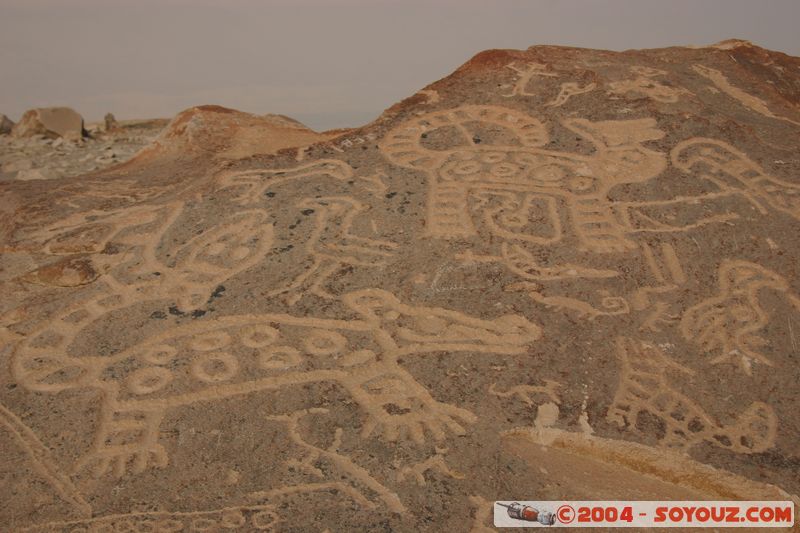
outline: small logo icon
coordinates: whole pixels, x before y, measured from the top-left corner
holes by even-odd
[[[569,505],[561,505],[557,510],[556,515],[560,523],[567,524],[571,523],[575,518],[576,514],[574,508]]]
[[[515,502],[507,504],[497,502],[497,505],[506,508],[509,518],[530,522],[537,522],[543,525],[554,525],[556,517],[552,512],[541,510]]]

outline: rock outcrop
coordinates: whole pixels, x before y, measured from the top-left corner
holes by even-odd
[[[255,155],[273,154],[284,148],[308,145],[330,138],[331,135],[320,134],[292,119],[281,115],[268,115],[258,116],[215,105],[205,105],[190,108],[179,113],[152,144],[143,149],[137,156],[136,164],[152,159],[192,158],[205,156],[228,160],[242,159]]]
[[[0,423],[0,498],[0,522],[35,531],[122,530],[491,531],[492,500],[624,499],[800,500],[799,332],[800,328],[800,59],[734,40],[716,46],[615,52],[547,46],[482,52],[448,76],[391,107],[376,121],[358,129],[318,134],[289,120],[205,106],[183,111],[151,145],[127,163],[76,178],[0,182]]]
[[[53,138],[69,136],[81,136],[85,134],[83,118],[73,109],[66,107],[49,107],[45,108],[37,108],[26,111],[18,123],[13,127],[12,134],[16,137],[31,137],[37,135],[41,135],[47,138]]]
[[[0,113],[0,135],[5,135],[10,134],[15,123],[9,119],[6,115]]]

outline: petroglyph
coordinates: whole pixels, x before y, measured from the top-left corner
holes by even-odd
[[[466,276],[471,275],[475,275],[475,265],[466,263],[461,265],[454,265],[446,264],[438,267],[435,272],[428,286],[428,290],[433,293],[437,293],[472,290],[485,288],[491,285],[487,283],[480,285],[466,284],[461,280]],[[413,281],[420,285],[426,283],[427,278],[419,278]]]
[[[712,364],[728,363],[736,365],[748,375],[752,375],[752,364],[757,363],[773,366],[772,361],[760,351],[768,342],[758,333],[769,323],[771,316],[758,300],[761,290],[771,289],[782,293],[800,312],[800,298],[790,292],[790,286],[786,279],[774,272],[754,263],[738,260],[724,260],[719,267],[717,294],[695,305],[685,312],[680,324],[681,332],[686,339],[695,342],[707,353],[714,355]]]
[[[294,181],[326,178],[344,182],[353,178],[353,169],[347,163],[333,159],[322,159],[314,162],[292,168],[288,168],[224,172],[217,176],[216,181],[217,190],[221,192],[226,191],[232,195],[232,201],[246,206],[255,203],[259,203],[268,189],[285,183]]]
[[[669,242],[662,242],[660,248],[662,261],[658,261],[650,246],[646,243],[642,243],[642,249],[643,255],[650,270],[656,281],[662,284],[667,282],[671,286],[680,286],[686,282],[687,278],[674,247]],[[662,267],[666,267],[666,273],[664,268]]]
[[[672,161],[675,166],[715,185],[722,194],[740,195],[747,199],[764,215],[767,211],[764,204],[800,220],[800,185],[781,180],[770,175],[743,153],[726,143],[718,140],[703,138],[694,138],[679,143],[671,152]]]
[[[534,244],[547,245],[559,242],[563,236],[562,226],[558,210],[558,199],[554,198],[538,196],[534,194],[518,194],[506,192],[480,191],[473,195],[478,218],[492,233],[510,240],[516,240]],[[541,220],[537,220],[539,214],[543,215]]]
[[[596,150],[591,156],[543,150],[539,148],[547,142],[547,133],[540,121],[516,111],[496,106],[463,106],[455,109],[427,114],[404,123],[388,133],[381,142],[381,148],[386,157],[395,164],[428,172],[428,195],[426,217],[426,235],[442,238],[464,238],[478,234],[469,206],[470,196],[476,197],[483,213],[480,217],[491,231],[506,238],[542,244],[558,243],[561,238],[560,222],[553,215],[555,200],[566,204],[575,233],[588,250],[602,253],[627,251],[636,247],[625,235],[626,231],[616,220],[607,195],[612,186],[645,181],[661,173],[666,163],[664,155],[645,148],[640,143],[664,137],[652,119],[596,122],[580,119],[566,119],[564,126],[592,142]],[[445,150],[432,150],[422,144],[423,134],[429,139],[434,131],[448,128],[460,133],[462,147]],[[519,231],[533,205],[547,214],[543,217],[553,229],[552,234],[544,238]],[[474,131],[481,127],[504,131],[500,145],[492,146],[483,140],[476,142]],[[495,193],[504,203],[497,212],[490,208],[487,199]],[[535,203],[540,200],[544,202],[544,208]]]
[[[662,326],[670,326],[679,321],[680,316],[671,312],[670,305],[665,302],[659,301],[652,302],[653,309],[643,320],[639,330],[654,333],[662,331]]]
[[[538,76],[547,77],[558,77],[557,73],[547,71],[547,66],[539,63],[528,63],[522,67],[518,67],[514,62],[505,67],[515,72],[518,76],[511,88],[510,94],[503,94],[504,97],[525,96],[537,96],[537,94],[529,92],[527,88],[530,82],[533,78]],[[503,87],[509,87],[507,84]]]
[[[20,247],[38,250],[52,255],[97,254],[106,249],[110,243],[125,239],[123,235],[128,234],[126,238],[135,244],[140,244],[149,237],[148,232],[153,233],[176,219],[183,207],[182,203],[138,206],[109,211],[92,210],[71,215],[32,233],[24,241]]]
[[[103,283],[103,292],[93,300],[78,305],[96,319],[99,312],[106,312],[149,299],[175,298],[180,309],[192,310],[202,306],[216,287],[227,279],[253,266],[263,259],[273,246],[273,229],[264,211],[259,209],[237,211],[218,221],[211,228],[201,229],[195,237],[181,243],[166,240],[164,236],[176,224],[184,209],[182,201],[161,206],[135,207],[107,213],[95,212],[73,216],[34,233],[30,238],[31,242],[40,244],[46,253],[70,256],[55,266],[48,266],[27,275],[26,279],[61,286],[83,285],[96,280]],[[68,308],[62,316],[71,315],[79,309]],[[89,318],[79,321],[85,325]]]
[[[305,294],[311,294],[323,298],[331,299],[336,297],[324,288],[328,279],[346,266],[377,268],[385,267],[394,254],[397,245],[389,241],[373,239],[354,235],[351,230],[355,218],[367,210],[367,206],[351,197],[339,196],[335,197],[307,198],[297,204],[297,208],[312,210],[315,217],[314,228],[305,246],[306,251],[313,263],[287,287],[265,293],[266,297],[287,293],[287,303],[294,304]]]
[[[281,497],[302,494],[309,494],[317,492],[322,493],[329,493],[334,492],[347,497],[360,507],[364,509],[372,510],[376,508],[376,504],[372,501],[368,499],[358,490],[350,484],[342,482],[336,481],[332,482],[307,483],[296,485],[291,485],[269,490],[255,492],[250,494],[250,498],[256,501],[272,501]]]
[[[231,200],[242,206],[261,205],[265,194],[275,187],[298,181],[303,182],[312,180],[327,179],[333,180],[343,183],[353,180],[357,181],[364,189],[378,195],[385,193],[386,187],[381,178],[382,173],[376,173],[364,176],[356,175],[352,167],[345,162],[334,159],[321,159],[314,162],[289,168],[249,170],[245,171],[227,171],[219,174],[215,180],[215,186],[218,191],[231,194]]]
[[[53,460],[49,451],[41,442],[32,430],[27,426],[12,412],[0,403],[0,425],[10,433],[28,456],[33,470],[47,481],[64,501],[72,505],[81,516],[91,516],[92,511],[90,506],[67,475],[61,472]]]
[[[586,301],[568,296],[550,295],[545,294],[539,285],[528,282],[511,283],[503,289],[508,292],[517,291],[523,291],[533,300],[547,307],[563,311],[570,311],[575,313],[578,318],[593,321],[600,316],[613,316],[629,314],[631,309],[627,299],[622,296],[616,296],[600,293],[598,295],[599,302],[595,305]]]
[[[511,398],[515,397],[523,402],[530,407],[534,406],[533,396],[538,395],[543,395],[548,397],[553,403],[557,404],[561,403],[557,392],[561,385],[560,383],[550,380],[544,380],[545,385],[541,386],[535,385],[518,385],[507,388],[505,391],[497,391],[495,383],[491,384],[488,390],[490,394],[502,398]]]
[[[337,143],[329,145],[333,150],[343,154],[347,149],[357,146],[363,145],[368,142],[374,141],[377,138],[374,133],[369,133],[364,136],[349,137],[342,140]]]
[[[360,175],[356,178],[360,180],[362,188],[363,187],[377,197],[380,197],[384,195],[388,189],[388,186],[385,181],[387,177],[386,173],[382,171],[379,171],[375,173],[367,175]]]
[[[341,442],[342,429],[338,428],[333,442],[328,449],[323,449],[307,443],[300,434],[298,426],[300,419],[308,414],[321,413],[328,413],[327,409],[316,408],[297,412],[290,415],[267,416],[266,419],[286,422],[290,439],[305,451],[306,455],[302,460],[293,460],[290,464],[304,469],[319,477],[325,477],[321,470],[314,465],[324,460],[334,465],[340,473],[334,476],[337,480],[345,478],[345,473],[356,491],[360,485],[373,492],[374,492],[385,507],[395,513],[405,513],[406,509],[396,494],[377,481],[364,469],[356,464],[349,458],[337,452]],[[377,504],[371,503],[370,507],[374,508]],[[258,493],[252,496],[259,497]],[[365,496],[365,500],[370,501]]]
[[[78,246],[85,252],[93,252],[92,261],[98,271],[107,272],[96,281],[102,284],[97,290],[62,308],[28,335],[22,348],[28,361],[36,360],[36,371],[29,377],[38,383],[39,390],[57,391],[69,386],[75,375],[58,373],[54,368],[64,368],[68,349],[80,332],[111,312],[143,301],[173,298],[179,309],[192,310],[201,307],[220,283],[262,260],[272,246],[272,225],[267,223],[266,214],[259,210],[245,210],[230,215],[215,226],[183,243],[172,243],[159,255],[164,234],[180,215],[182,204],[112,214],[107,217],[73,226],[45,241],[47,249],[54,253],[73,253]],[[133,378],[132,387],[144,391],[167,378],[156,370]],[[121,221],[129,222],[132,216],[140,221],[132,227],[121,225]],[[66,366],[82,375],[82,363],[72,367],[69,362]],[[94,239],[81,240],[77,237],[92,234]]]
[[[682,95],[689,94],[687,90],[660,83],[653,78],[666,75],[668,73],[661,70],[638,66],[634,66],[630,70],[637,75],[636,78],[617,81],[609,84],[609,93],[624,96],[630,95],[649,98],[664,103],[674,103],[678,101]]]
[[[607,195],[613,186],[645,181],[659,174],[666,166],[666,156],[643,147],[641,143],[663,137],[652,119],[595,122],[579,119],[564,120],[563,125],[592,142],[596,152],[589,156],[541,150],[548,137],[541,123],[516,111],[493,106],[466,106],[416,117],[389,132],[380,144],[385,156],[396,164],[427,172],[428,194],[426,213],[426,235],[450,239],[477,237],[484,231],[501,238],[498,254],[480,254],[468,249],[455,256],[465,262],[498,262],[526,282],[615,278],[620,272],[573,264],[540,264],[529,246],[553,246],[563,241],[568,230],[562,226],[562,219],[570,223],[569,233],[578,237],[583,252],[629,254],[641,248],[633,236],[647,233],[683,233],[706,225],[723,223],[738,217],[734,212],[715,212],[704,207],[730,195],[724,192],[649,201],[611,201]],[[647,329],[657,329],[670,311],[661,303],[652,301],[650,295],[664,290],[664,274],[657,272],[657,286],[645,288],[629,297],[597,293],[597,302],[551,293],[531,283],[512,284],[506,290],[523,290],[542,305],[577,313],[580,317],[589,319],[630,313],[632,302],[639,311],[651,306],[655,307],[644,321]],[[687,281],[672,247],[662,248],[670,286],[680,286]],[[457,148],[433,150],[426,143],[442,129],[452,132],[447,144]],[[496,129],[502,144],[495,146],[483,139],[479,143],[474,131]],[[642,253],[652,269],[652,255],[646,247]],[[460,144],[451,137],[457,133]],[[559,211],[565,206],[566,217]]]
[[[559,107],[565,104],[571,97],[593,91],[597,87],[596,83],[589,83],[582,87],[577,82],[567,82],[562,84],[559,93],[554,100],[546,104],[547,106],[554,107]]]
[[[448,449],[437,449],[436,454],[421,462],[401,469],[397,477],[401,483],[410,477],[414,479],[418,486],[426,486],[425,474],[430,471],[436,471],[443,475],[447,476],[454,479],[464,479],[465,475],[459,472],[452,470],[446,463],[444,455]]]
[[[666,200],[619,202],[613,202],[611,207],[618,225],[630,234],[659,233],[678,233],[687,232],[711,224],[720,224],[741,218],[739,214],[729,212],[711,213],[728,209],[723,202],[731,194],[727,193],[706,193],[693,196],[681,196]]]
[[[619,272],[615,270],[594,269],[572,264],[568,264],[552,267],[547,267],[538,265],[533,255],[519,245],[504,242],[501,246],[501,256],[479,256],[469,250],[455,257],[466,262],[497,262],[503,264],[512,272],[523,279],[533,281],[590,278],[598,279],[618,277]]]
[[[771,111],[765,101],[748,93],[741,89],[731,84],[727,77],[721,71],[702,65],[697,64],[692,66],[693,70],[710,81],[720,90],[732,98],[738,101],[744,106],[764,116],[771,118],[788,122],[800,126],[800,122],[795,121],[788,118],[776,115]]]
[[[66,355],[67,344],[59,337],[54,347],[35,335],[20,343],[13,358],[12,371],[17,380],[31,390],[53,392],[69,389],[93,388],[102,394],[102,411],[91,452],[77,463],[76,469],[91,468],[96,476],[111,472],[120,477],[129,469],[136,474],[151,466],[165,467],[168,461],[167,452],[159,442],[159,429],[166,409],[300,384],[330,381],[343,386],[367,415],[361,432],[365,438],[375,433],[390,441],[405,439],[423,445],[427,433],[440,442],[449,433],[460,435],[466,432],[464,425],[475,421],[475,415],[462,408],[438,402],[397,361],[411,354],[463,351],[492,354],[520,354],[542,334],[539,327],[518,315],[508,315],[492,320],[483,320],[445,309],[407,306],[384,290],[369,289],[349,293],[341,299],[360,319],[336,320],[275,314],[232,316],[189,324],[158,335],[113,356],[102,357],[92,354]]]
[[[78,521],[54,522],[25,528],[20,531],[35,533],[58,532],[90,532],[121,531],[151,532],[216,531],[239,530],[274,531],[274,527],[283,522],[273,504],[263,505],[239,506],[205,511],[183,512],[138,512],[98,517]]]
[[[68,182],[61,184],[54,183],[53,191],[57,197],[62,198],[66,205],[72,208],[90,210],[100,203],[106,203],[120,205],[132,205],[155,200],[168,192],[176,193],[176,184],[162,185],[150,184],[146,187],[142,187],[140,182],[135,179],[118,179],[111,182],[101,179],[102,186],[94,186],[100,182],[89,182],[92,186],[87,186],[87,180],[82,180],[75,182]],[[182,184],[177,188],[178,192],[186,185]]]
[[[607,414],[607,419],[630,431],[641,432],[639,422],[643,413],[656,418],[663,424],[663,436],[659,442],[660,446],[687,449],[702,442],[707,442],[735,452],[747,454],[763,452],[773,446],[777,431],[777,417],[770,406],[761,402],[755,402],[731,424],[722,426],[712,419],[701,406],[670,386],[667,376],[668,370],[691,375],[693,371],[673,361],[656,347],[634,339],[619,337],[616,341],[616,351],[620,364],[620,381],[611,406]]]
[[[661,300],[662,296],[673,292],[687,282],[687,277],[674,247],[669,242],[662,242],[660,246],[656,251],[646,242],[641,242],[641,248],[642,256],[649,272],[653,278],[654,284],[641,287],[634,291],[629,297],[632,309],[640,313],[646,310],[651,309],[644,319],[639,329],[641,331],[660,332],[662,325],[669,326],[679,320],[679,315],[672,312],[671,305]]]

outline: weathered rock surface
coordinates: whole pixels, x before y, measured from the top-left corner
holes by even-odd
[[[71,135],[84,136],[84,122],[80,114],[68,107],[49,107],[47,108],[37,108],[26,111],[18,123],[13,126],[12,135],[19,138],[40,135],[50,138],[54,138]]]
[[[15,123],[9,119],[6,115],[0,113],[0,135],[10,134]]]
[[[800,60],[737,40],[710,47],[615,52],[543,46],[482,52],[450,75],[394,106],[363,128],[321,135],[289,122],[205,106],[185,111],[129,163],[71,179],[0,182],[0,343],[0,468],[2,473],[0,523],[36,531],[132,530],[423,531],[490,531],[494,499],[699,499],[800,500],[800,459],[800,279]]]

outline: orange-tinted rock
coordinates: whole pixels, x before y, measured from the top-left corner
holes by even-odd
[[[305,146],[329,138],[330,135],[318,133],[285,116],[272,114],[259,116],[215,105],[204,105],[190,108],[178,114],[152,144],[141,150],[135,157],[131,164],[138,164],[151,158],[184,158],[202,156],[209,156],[219,159],[240,159],[259,154],[273,154],[282,149],[298,146]]]

